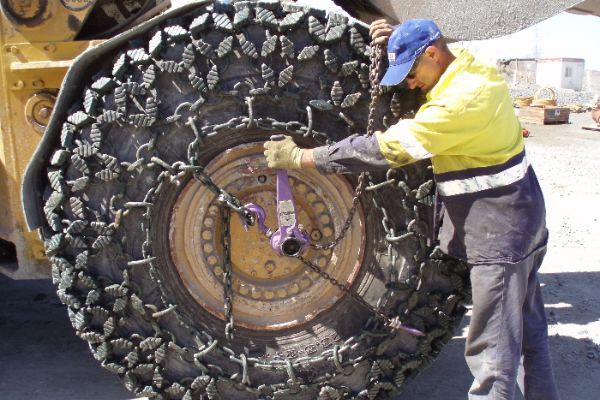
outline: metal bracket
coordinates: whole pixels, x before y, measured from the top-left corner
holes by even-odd
[[[12,90],[24,90],[55,89],[60,88],[66,73],[73,63],[75,58],[88,49],[105,41],[103,39],[93,41],[57,42],[27,43],[17,43],[5,45],[3,49],[3,65],[9,65],[5,72],[7,87]]]

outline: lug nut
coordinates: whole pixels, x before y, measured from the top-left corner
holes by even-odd
[[[285,298],[287,295],[287,290],[284,288],[280,288],[279,290],[278,288],[277,294],[279,298]]]
[[[202,233],[202,238],[206,240],[210,240],[212,237],[212,232],[209,230],[204,230]]]
[[[330,222],[330,217],[326,214],[322,214],[319,219],[322,224],[326,224]]]
[[[293,294],[295,294],[299,292],[299,285],[295,283],[290,286],[290,292]]]
[[[253,288],[252,291],[252,296],[255,300],[256,299],[260,298],[262,294],[260,290],[257,288]]]
[[[302,184],[298,184],[296,187],[296,189],[297,193],[302,194],[304,194],[306,190],[306,185]]]
[[[266,291],[265,294],[265,298],[269,300],[273,299],[275,295],[273,291]]]
[[[248,294],[250,290],[248,286],[244,284],[241,284],[239,290],[241,294],[246,295]]]
[[[306,278],[303,278],[300,283],[302,287],[306,288],[307,287],[309,286],[311,282],[310,279]]]
[[[217,276],[222,276],[223,274],[223,269],[219,266],[217,267],[215,267],[213,271]]]

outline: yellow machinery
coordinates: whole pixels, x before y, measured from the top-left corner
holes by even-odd
[[[53,110],[56,97],[65,75],[76,57],[104,40],[81,40],[77,38],[92,11],[104,14],[107,9],[107,1],[87,0],[7,0],[0,3],[2,12],[0,20],[2,55],[2,79],[0,85],[2,96],[2,105],[0,109],[1,130],[0,147],[0,239],[15,245],[18,263],[2,263],[0,271],[15,279],[48,278],[50,266],[43,244],[36,232],[27,230],[20,191],[25,169],[39,144]],[[171,2],[159,2],[156,7],[138,15],[131,13],[134,17],[147,19],[165,9]],[[116,9],[116,5],[112,3],[112,10]]]
[[[53,109],[57,93],[64,77],[74,58],[98,41],[75,41],[76,37],[92,9],[94,1],[75,2],[30,0],[26,1],[3,1],[1,19],[2,79],[1,83],[2,103],[0,110],[1,129],[0,146],[0,197],[0,238],[15,244],[19,262],[18,268],[14,269],[3,267],[2,272],[16,279],[48,277],[49,266],[44,247],[36,232],[29,232],[24,219],[20,191],[24,171],[42,136]]]

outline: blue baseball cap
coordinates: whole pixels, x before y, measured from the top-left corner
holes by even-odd
[[[388,42],[388,54],[389,66],[380,84],[385,85],[395,85],[400,83],[404,80],[411,69],[415,61],[423,52],[426,48],[435,43],[442,35],[439,29],[432,20],[426,19],[416,19],[407,21],[395,28]]]

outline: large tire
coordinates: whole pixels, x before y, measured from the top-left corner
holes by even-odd
[[[237,321],[234,340],[226,340],[223,305],[212,304],[210,281],[224,272],[215,267],[224,251],[218,237],[224,225],[218,217],[216,197],[193,178],[200,165],[215,182],[246,179],[248,191],[273,192],[274,187],[267,177],[275,174],[261,162],[260,143],[274,133],[291,133],[301,145],[310,147],[364,132],[369,109],[367,27],[358,23],[349,23],[345,17],[287,4],[266,1],[218,5],[157,28],[147,37],[139,38],[115,58],[114,66],[96,75],[63,125],[61,144],[52,157],[45,208],[48,255],[53,262],[53,278],[79,337],[88,341],[94,356],[108,369],[118,374],[136,395],[167,399],[288,399],[387,398],[396,394],[435,358],[465,314],[461,302],[468,301],[468,272],[463,264],[441,258],[434,248],[431,170],[426,163],[370,176],[369,185],[395,180],[364,195],[348,237],[334,256],[311,250],[310,256],[338,278],[380,310],[426,332],[423,338],[390,329],[353,298],[338,291],[306,312],[288,305],[292,318],[276,311],[279,298],[300,302],[298,287],[281,277],[281,292],[255,289],[242,261],[234,263],[233,313]],[[344,200],[357,180],[355,176],[320,178],[305,171],[290,173],[292,179],[315,196],[296,192],[296,202],[306,209],[309,229],[326,229],[311,208],[320,201],[334,221],[329,239],[339,232],[351,204]],[[375,125],[389,125],[415,106],[419,94],[382,94]],[[307,272],[308,282],[321,292],[332,292],[328,282]],[[333,262],[348,255],[358,267],[342,274],[345,262]],[[201,266],[215,276],[190,282]],[[407,239],[389,243],[384,239],[408,231]],[[196,216],[200,225],[215,228],[206,235],[194,226]],[[242,203],[254,197],[239,189]],[[258,303],[265,314],[253,321]],[[257,294],[242,291],[246,281]],[[303,272],[289,261],[292,273]]]

